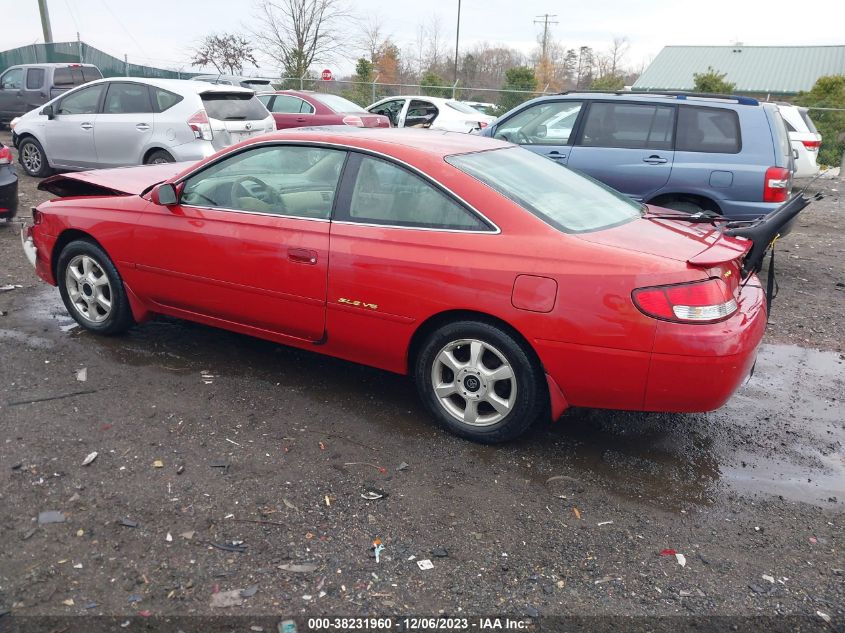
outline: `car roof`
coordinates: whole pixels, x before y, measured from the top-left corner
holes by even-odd
[[[565,99],[600,100],[604,99],[647,102],[661,101],[668,104],[677,103],[683,103],[694,105],[729,107],[734,106],[756,106],[764,104],[753,98],[739,95],[729,95],[683,92],[684,91],[646,92],[622,91],[595,91],[584,90],[580,91],[569,91],[555,94],[543,95],[530,101],[537,102]]]
[[[53,62],[45,62],[41,63],[37,63],[17,64],[9,67],[9,69],[13,68],[43,67],[61,68],[70,67],[85,67],[89,68],[93,67],[96,68],[95,64],[75,62],[63,62],[59,63]]]
[[[458,132],[404,128],[361,128],[346,126],[314,127],[295,128],[262,135],[244,143],[275,141],[306,141],[345,145],[357,148],[395,153],[397,149],[408,150],[414,153],[437,157],[514,147],[513,145],[505,141]]]
[[[173,79],[145,78],[137,77],[109,77],[84,84],[85,86],[97,83],[103,83],[119,81],[138,83],[150,85],[174,92],[201,94],[211,92],[220,92],[229,93],[233,92],[254,93],[251,89],[235,86],[208,83],[200,81]]]
[[[435,97],[423,95],[395,95],[397,96],[388,97],[381,99],[373,104],[391,100],[400,99],[416,99],[428,101],[436,104],[443,105],[448,102],[452,102],[456,101],[450,98]]]

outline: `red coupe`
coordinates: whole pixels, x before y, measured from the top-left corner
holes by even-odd
[[[23,230],[24,248],[42,280],[58,286],[67,309],[82,327],[101,334],[118,333],[157,314],[183,318],[413,376],[421,398],[434,418],[459,435],[488,443],[515,438],[539,418],[558,418],[568,406],[675,412],[707,411],[722,406],[749,374],[766,325],[765,295],[754,272],[744,265],[753,241],[729,236],[710,222],[694,223],[682,214],[644,206],[529,151],[492,139],[429,130],[294,130],[266,135],[235,145],[195,165],[173,164],[62,174],[43,181],[41,187],[59,196],[33,210],[34,225]]]
[[[373,114],[345,98],[331,94],[303,91],[284,90],[271,93],[259,93],[258,98],[272,114],[278,130],[301,127],[336,125],[345,125],[355,127],[366,127],[387,128],[392,127],[389,118],[383,115]]]

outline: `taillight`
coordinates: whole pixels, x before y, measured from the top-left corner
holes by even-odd
[[[729,318],[739,307],[727,284],[719,278],[713,278],[704,281],[637,289],[632,294],[633,301],[640,311],[647,315],[658,319],[683,323],[710,323]]]
[[[806,149],[810,151],[818,151],[820,147],[821,141],[812,141],[804,140],[802,142]]]
[[[788,169],[780,167],[769,167],[765,174],[763,197],[764,202],[783,202],[788,198],[790,186],[790,173]]]
[[[196,139],[200,139],[210,141],[213,139],[213,135],[208,116],[205,110],[200,110],[189,118],[187,123],[193,132]]]
[[[13,157],[11,151],[8,147],[0,147],[0,165],[7,164],[11,164],[13,161]]]
[[[479,123],[479,128],[482,129],[488,127],[488,123],[483,121],[482,121],[480,122]]]
[[[364,127],[364,122],[360,116],[353,115],[349,115],[342,118],[342,123],[347,126]]]

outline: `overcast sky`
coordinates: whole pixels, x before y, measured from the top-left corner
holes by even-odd
[[[568,47],[587,45],[599,49],[606,47],[614,36],[627,36],[631,44],[627,65],[636,68],[648,63],[666,44],[729,45],[739,41],[747,45],[804,45],[845,44],[845,3],[835,1],[825,6],[823,20],[798,10],[796,0],[774,0],[751,2],[740,0],[709,0],[706,4],[676,0],[603,0],[599,2],[563,2],[556,0],[462,0],[461,47],[469,47],[478,41],[501,42],[529,53],[543,27],[533,22],[543,13],[553,13],[558,24],[551,26],[551,35]],[[204,35],[214,32],[242,31],[254,21],[251,0],[48,0],[55,41],[75,40],[78,31],[84,41],[121,59],[127,53],[131,62],[189,70],[190,48]],[[432,14],[440,17],[443,37],[454,45],[457,0],[349,0],[348,5],[358,16],[378,15],[387,31],[400,46],[412,46],[419,24],[430,22]],[[0,30],[0,50],[43,41],[36,0],[2,0],[2,26]],[[349,59],[323,64],[339,75],[352,71],[357,53],[350,50]]]

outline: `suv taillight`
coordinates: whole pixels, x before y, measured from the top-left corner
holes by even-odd
[[[764,202],[783,202],[788,198],[790,191],[790,170],[780,167],[771,167],[766,170],[764,183],[763,198]]]
[[[637,289],[632,294],[633,301],[639,310],[648,316],[663,320],[684,323],[710,323],[726,319],[736,312],[738,306],[729,286],[722,279],[713,278],[703,281]]]
[[[7,164],[11,164],[13,161],[13,157],[11,151],[8,147],[0,147],[0,165]]]
[[[364,122],[360,116],[352,115],[347,115],[342,120],[343,125],[358,127],[364,127]]]
[[[804,140],[802,142],[806,149],[810,151],[818,151],[820,147],[821,141],[812,141]]]
[[[196,139],[200,139],[210,141],[213,139],[213,135],[208,116],[204,109],[200,110],[188,119],[187,123],[193,132]]]

